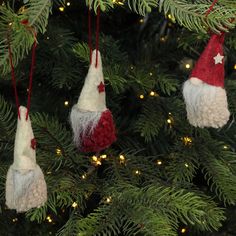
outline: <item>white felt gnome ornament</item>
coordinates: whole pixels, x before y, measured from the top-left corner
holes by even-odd
[[[36,143],[31,125],[30,118],[26,119],[27,108],[20,106],[19,111],[20,116],[18,119],[16,134],[15,138],[14,153],[14,162],[10,167],[7,174],[6,185],[6,204],[10,209],[14,209],[18,212],[25,212],[32,208],[42,206],[47,200],[47,189],[46,185],[42,171],[36,162]]]
[[[82,90],[77,103],[73,107],[70,116],[70,120],[74,135],[74,141],[79,150],[83,152],[98,152],[110,146],[116,139],[115,128],[112,115],[110,111],[106,106],[105,89],[100,52],[95,49],[92,54],[92,59],[90,67]]]
[[[224,88],[224,58],[223,49],[224,37],[224,33],[219,35],[213,34],[210,39],[205,49],[201,55],[194,68],[189,79],[184,83],[183,90],[184,99],[186,104],[187,114],[188,119],[191,124],[196,127],[208,127],[219,128],[225,125],[229,119],[230,113],[228,107],[226,92]]]

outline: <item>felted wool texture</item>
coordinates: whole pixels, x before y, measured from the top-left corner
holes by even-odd
[[[183,90],[184,99],[186,104],[187,116],[189,123],[196,127],[209,127],[218,128],[224,126],[228,122],[230,114],[228,107],[226,92],[222,87],[213,86],[203,82],[197,78],[191,78],[184,83]]]
[[[92,61],[87,75],[85,79],[85,83],[84,84],[77,103],[77,107],[82,110],[89,111],[93,111],[97,112],[100,111],[104,111],[107,109],[106,106],[106,101],[105,92],[99,93],[98,88],[97,90],[98,85],[102,82],[104,85],[103,71],[102,66],[102,62],[100,53],[98,50],[98,64],[96,68],[95,64],[96,66],[96,50],[94,50],[92,54]]]
[[[74,138],[74,142],[78,148],[81,148],[82,143],[84,135],[85,136],[90,136],[93,130],[97,125],[101,117],[102,113],[101,111],[88,111],[82,110],[78,108],[77,104],[75,105],[74,105],[71,111],[70,118],[71,126],[73,130]]]
[[[43,173],[37,164],[35,170],[24,171],[22,172],[14,169],[13,166],[10,167],[7,174],[6,189],[6,204],[10,209],[14,209],[18,212],[26,212],[32,208],[39,207],[43,206],[47,200],[47,187],[45,182]]]
[[[34,136],[29,116],[27,121],[26,118],[27,109],[22,106],[19,108],[20,114],[20,119],[18,119],[15,139],[14,152],[14,162],[10,167],[8,171],[6,182],[6,205],[11,209],[15,209],[20,212],[29,210],[33,207],[37,207],[42,206],[46,202],[47,198],[47,189],[43,174],[40,168],[36,163],[36,154],[35,147],[32,147],[32,140],[34,140]]]
[[[190,79],[191,78],[197,78],[210,85],[212,85],[220,87],[224,87],[224,76],[225,78],[224,64],[218,63],[220,64],[215,64],[215,62],[214,58],[218,53],[223,56],[224,55],[223,48],[224,38],[224,34],[220,34],[220,35],[213,34],[210,39],[207,45],[202,53],[199,58],[191,73]]]

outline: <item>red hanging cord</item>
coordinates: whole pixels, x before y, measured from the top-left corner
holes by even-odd
[[[95,66],[97,69],[98,63],[98,58],[99,42],[100,25],[100,7],[98,7],[97,11],[96,28],[96,61]],[[90,7],[89,5],[88,14],[88,42],[90,53],[90,65],[92,61],[92,41],[91,24],[91,14]]]
[[[100,24],[100,7],[98,7],[97,12],[97,24],[96,28],[97,26],[96,33],[96,62],[95,66],[97,69],[98,63],[98,58],[99,42]]]
[[[34,32],[34,42],[32,52],[31,66],[30,70],[29,83],[28,93],[27,106],[26,120],[28,120],[28,118],[30,107],[31,99],[32,89],[33,73],[35,65],[35,53],[37,44],[36,39],[36,35]],[[12,82],[14,90],[15,99],[18,112],[18,116],[21,120],[19,107],[20,107],[19,99],[17,90],[16,83],[15,75],[13,62],[12,58],[12,54],[10,40],[8,36],[8,45],[9,59],[11,68],[11,72]]]
[[[89,5],[88,12],[88,41],[90,53],[90,65],[92,62],[92,41],[91,26],[91,14],[90,7]]]
[[[218,1],[219,0],[214,0],[213,2],[207,11],[205,15],[207,18],[208,16],[213,9],[215,5]]]
[[[30,70],[29,83],[28,98],[27,103],[27,107],[26,120],[28,120],[28,118],[30,107],[31,101],[32,87],[33,77],[33,73],[35,65],[35,54],[37,45],[36,40],[36,36],[35,38],[32,51],[31,67]]]

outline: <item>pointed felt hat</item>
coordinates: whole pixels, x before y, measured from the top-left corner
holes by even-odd
[[[26,120],[26,116],[27,110],[24,106],[20,106],[19,110],[20,112],[20,118],[18,118],[17,128],[16,133],[15,139],[14,158],[13,169],[21,171],[22,170],[30,170],[35,169],[36,165],[36,143],[33,132],[31,124],[30,117]]]
[[[224,87],[224,78],[225,74],[224,67],[224,54],[223,49],[224,37],[224,33],[223,33],[219,35],[213,34],[210,39],[206,47],[197,62],[193,70],[192,71],[190,78],[193,82],[195,77],[196,78],[210,85],[221,87]]]
[[[84,85],[79,97],[77,105],[77,109],[78,108],[85,111],[101,111],[101,112],[106,110],[105,91],[103,72],[102,67],[102,63],[101,56],[99,51],[94,50],[92,54],[92,60],[87,76],[86,76]],[[98,62],[96,68],[96,53],[97,55]]]

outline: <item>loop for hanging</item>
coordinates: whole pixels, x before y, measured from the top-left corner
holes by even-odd
[[[96,27],[96,61],[95,66],[97,69],[98,63],[98,58],[99,42],[100,26],[100,7],[98,7],[97,10]],[[91,12],[89,3],[87,4],[89,5],[88,12],[88,42],[90,54],[90,65],[92,62],[92,41],[91,24]]]
[[[37,43],[36,34],[35,30],[31,27],[28,27],[29,30],[33,32],[34,37],[34,41],[32,49],[32,53],[31,64],[29,79],[28,95],[27,102],[27,111],[25,119],[28,120],[29,113],[31,100],[32,89],[33,75],[35,64],[35,58]],[[14,67],[13,58],[12,53],[10,39],[9,34],[8,32],[7,38],[8,44],[8,48],[9,58],[11,70],[11,75],[12,83],[14,91],[15,100],[17,108],[18,114],[19,119],[21,119],[20,112],[19,107],[20,109],[20,106],[18,94],[16,84],[15,72]],[[21,23],[25,25],[28,25],[28,21],[27,20],[23,20]]]

